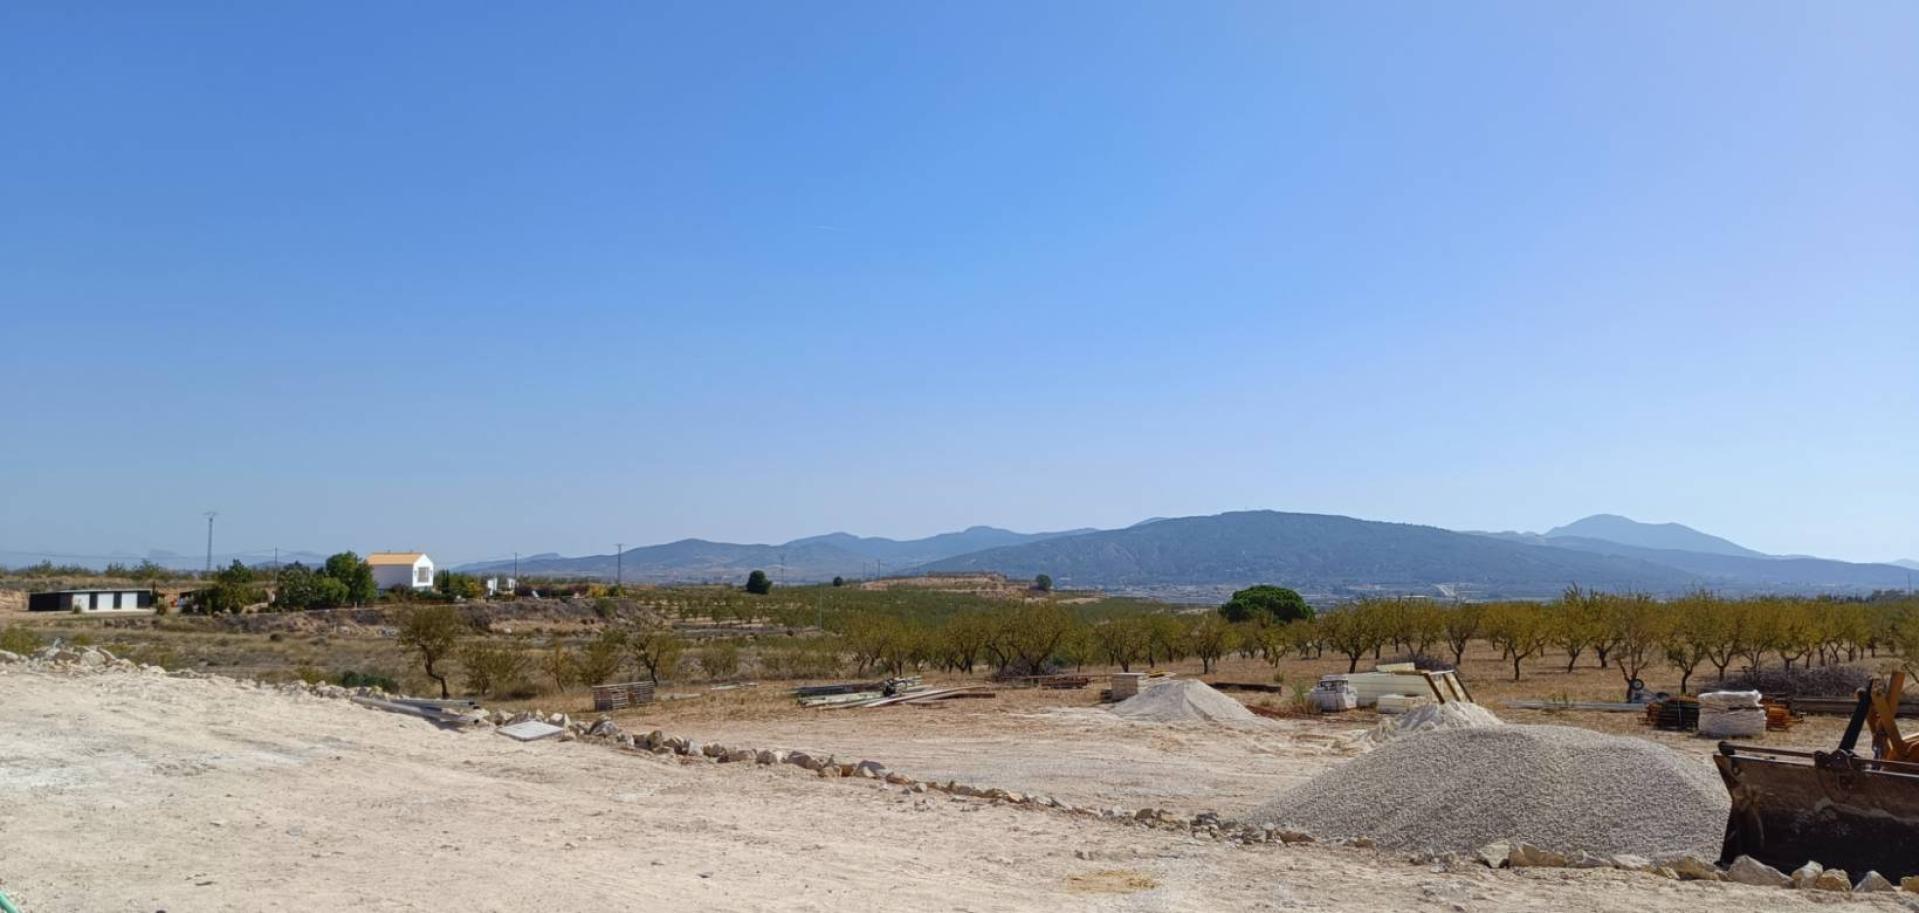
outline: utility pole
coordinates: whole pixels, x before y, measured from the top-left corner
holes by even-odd
[[[623,587],[623,557],[624,543],[616,543],[616,587]]]
[[[214,519],[217,515],[217,511],[207,511],[204,515],[207,521],[207,532],[205,573],[210,574],[212,565],[212,550]]]
[[[519,574],[518,562],[519,560],[519,555],[516,550],[513,554],[513,574],[516,585]]]
[[[276,578],[280,568],[279,555],[279,547],[274,547],[273,568]]]

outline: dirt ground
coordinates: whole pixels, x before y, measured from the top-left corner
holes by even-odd
[[[307,696],[291,696],[228,682],[139,674],[70,675],[0,670],[0,884],[26,912],[359,909],[377,911],[631,910],[661,905],[707,910],[874,911],[1196,911],[1269,910],[1597,911],[1796,910],[1830,905],[1798,892],[1668,880],[1613,870],[1446,871],[1352,848],[1230,845],[1069,815],[905,791],[866,780],[824,780],[790,767],[680,763],[583,742],[518,744],[489,732],[445,733],[421,721]],[[866,714],[873,722],[838,717],[786,733],[853,742],[870,725],[881,748],[861,751],[916,777],[935,775],[883,750],[925,741],[924,759],[992,773],[992,753],[1017,744],[1056,770],[1003,773],[1061,785],[1106,778],[1122,767],[1177,763],[1123,785],[1084,784],[1090,796],[1178,795],[1224,802],[1281,786],[1300,768],[1337,759],[1302,748],[1326,735],[1320,724],[1285,722],[1210,738],[1204,730],[1155,733],[1093,721],[1090,709],[1022,707],[1018,697],[990,706]],[[700,725],[774,738],[782,724],[702,699],[671,710]],[[1899,897],[1844,901],[1857,908],[1904,909]],[[744,711],[773,699],[738,695]],[[1107,751],[1111,770],[1084,766]]]

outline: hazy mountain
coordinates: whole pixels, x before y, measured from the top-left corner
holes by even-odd
[[[1643,548],[1681,551],[1758,558],[1766,556],[1762,553],[1745,548],[1725,539],[1705,533],[1677,523],[1645,524],[1619,515],[1596,514],[1547,531],[1544,538],[1573,537],[1606,541]]]
[[[566,557],[550,554],[520,558],[518,565],[521,576],[568,576],[614,578],[616,574],[629,581],[656,582],[742,581],[754,568],[790,582],[820,582],[836,576],[857,577],[896,573],[910,567],[964,553],[1076,534],[1081,531],[1022,533],[986,526],[975,527],[909,541],[857,536],[842,532],[803,538],[778,545],[725,543],[694,539],[630,549],[618,559],[612,554]],[[514,562],[497,560],[460,566],[456,570],[472,573],[492,573],[511,570]]]
[[[1617,589],[1677,590],[1686,586],[1692,577],[1679,570],[1637,559],[1528,544],[1416,525],[1368,521],[1329,515],[1252,511],[1162,520],[1148,524],[987,550],[928,563],[924,570],[994,570],[1017,578],[1046,573],[1065,586],[1136,587],[1267,582],[1321,593],[1378,588],[1431,593],[1439,584],[1457,584],[1476,593],[1491,595],[1552,595],[1571,584]]]
[[[1889,562],[1892,565],[1912,570],[1919,570],[1919,560],[1909,559],[1900,559]]]
[[[884,563],[884,567],[897,570],[961,554],[1093,531],[1089,529],[1054,532],[1024,533],[988,526],[974,526],[961,531],[945,533],[914,540],[897,540],[880,537],[861,537],[842,532],[793,540],[785,545],[790,548],[807,545],[825,544]]]
[[[1778,590],[1831,592],[1903,588],[1907,584],[1908,570],[1894,565],[1857,563],[1808,557],[1740,556],[1681,550],[1642,548],[1599,539],[1554,535],[1543,540],[1556,547],[1638,559],[1670,567],[1694,576],[1699,586],[1716,589],[1761,591]]]

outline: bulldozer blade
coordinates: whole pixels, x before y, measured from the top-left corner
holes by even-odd
[[[1919,875],[1919,765],[1862,758],[1846,751],[1808,752],[1741,747],[1722,742],[1714,759],[1732,800],[1719,864],[1728,865],[1743,854],[1788,873],[1811,860],[1858,876],[1873,870],[1895,882],[1908,875]]]

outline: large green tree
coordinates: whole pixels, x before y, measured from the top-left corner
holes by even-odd
[[[354,552],[349,550],[335,554],[327,558],[322,570],[323,574],[341,582],[346,588],[348,601],[356,605],[371,603],[377,596],[378,592],[370,566]]]
[[[749,574],[745,586],[746,591],[752,594],[765,595],[771,592],[772,582],[763,570],[756,569]]]
[[[1271,585],[1256,585],[1235,592],[1219,611],[1228,621],[1284,624],[1293,621],[1314,618],[1314,611],[1299,593],[1289,588]]]

